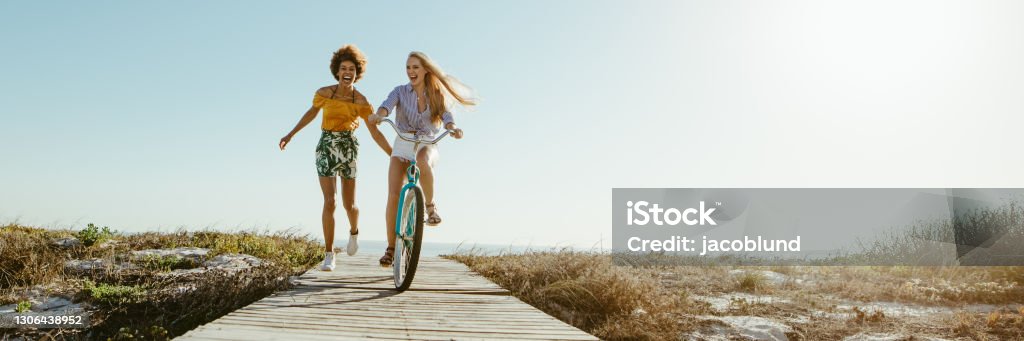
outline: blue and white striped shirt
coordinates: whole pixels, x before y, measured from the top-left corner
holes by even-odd
[[[432,138],[447,124],[454,122],[452,113],[449,111],[444,112],[441,116],[443,122],[442,127],[435,126],[431,119],[431,111],[428,98],[425,112],[418,112],[418,98],[411,84],[407,83],[396,87],[392,90],[385,101],[381,104],[380,108],[387,110],[388,114],[397,113],[395,121],[397,128],[403,132],[410,132],[415,131],[417,135]]]

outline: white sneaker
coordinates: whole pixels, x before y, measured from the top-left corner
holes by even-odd
[[[349,237],[348,243],[346,249],[346,253],[350,256],[352,256],[356,254],[358,250],[358,244],[357,242],[358,232],[357,230],[357,234],[350,234]]]
[[[335,260],[334,253],[332,252],[326,252],[325,254],[325,258],[322,265],[320,266],[320,270],[323,271],[333,271],[335,267]]]

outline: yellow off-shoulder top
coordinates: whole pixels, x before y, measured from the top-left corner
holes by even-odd
[[[321,108],[323,113],[322,129],[329,131],[353,131],[359,127],[359,118],[367,118],[372,112],[372,107],[368,104],[359,104],[352,102],[324,97],[318,93],[314,95],[313,104],[316,108]]]

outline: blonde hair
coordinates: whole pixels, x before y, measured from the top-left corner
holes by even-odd
[[[413,51],[408,56],[418,58],[424,68],[428,71],[424,79],[424,83],[429,101],[432,122],[438,126],[442,121],[441,116],[445,112],[456,102],[464,107],[468,108],[476,105],[478,101],[472,94],[472,89],[462,83],[454,77],[446,74],[440,67],[423,52]]]

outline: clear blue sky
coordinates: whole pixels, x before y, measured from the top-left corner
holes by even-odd
[[[411,49],[427,52],[447,70],[475,88],[484,100],[476,112],[456,114],[467,138],[442,144],[437,201],[447,223],[428,234],[429,241],[591,246],[610,235],[611,187],[1024,187],[1023,135],[1024,89],[1024,5],[1013,1],[937,2],[716,1],[712,2],[511,1],[499,2],[297,2],[192,1],[160,3],[102,2],[5,2],[0,5],[0,43],[3,47],[0,90],[0,221],[75,228],[91,221],[129,232],[173,228],[296,228],[319,236],[321,199],[313,162],[319,120],[298,134],[285,153],[276,149],[277,141],[296,123],[317,88],[335,82],[327,70],[331,52],[343,44],[356,43],[370,58],[367,74],[356,87],[378,104],[392,87],[405,83],[404,60]],[[364,239],[382,239],[386,157],[360,127],[362,146],[357,195]]]

